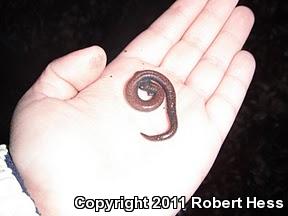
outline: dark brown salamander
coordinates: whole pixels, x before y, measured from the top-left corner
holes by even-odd
[[[147,112],[155,109],[161,105],[166,95],[167,113],[168,117],[170,126],[166,132],[156,135],[148,135],[141,133],[146,139],[153,141],[159,141],[167,139],[174,135],[176,131],[178,126],[176,110],[176,96],[174,88],[171,82],[162,74],[156,71],[150,70],[137,71],[133,76],[128,82],[125,89],[125,95],[128,102],[132,107],[138,110]],[[147,94],[152,97],[148,100],[144,100],[139,97],[138,92],[139,88],[147,92]]]

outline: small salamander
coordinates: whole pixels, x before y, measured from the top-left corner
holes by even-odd
[[[125,95],[128,102],[132,107],[140,111],[148,112],[154,110],[161,105],[166,96],[167,114],[169,121],[169,129],[165,132],[155,135],[148,135],[141,133],[146,139],[153,141],[159,141],[167,139],[173,136],[176,132],[178,125],[176,110],[176,96],[174,88],[172,84],[167,77],[160,73],[156,71],[152,70],[145,70],[141,71],[137,71],[133,76],[128,82],[125,89]],[[138,93],[138,89],[141,89],[147,92],[147,94],[152,97],[148,100],[144,100],[139,97]]]

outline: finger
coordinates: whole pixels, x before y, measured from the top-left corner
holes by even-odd
[[[169,49],[179,40],[198,14],[206,4],[207,0],[178,0],[147,29],[143,32],[130,43],[119,56],[137,58],[154,65],[159,65],[163,58],[166,54]]]
[[[181,39],[168,53],[161,65],[164,68],[175,73],[181,80],[185,81],[187,77],[191,71],[195,66],[201,57],[213,41],[223,26],[225,22],[237,4],[238,0],[210,0],[195,21]]]
[[[206,101],[215,90],[220,82],[232,59],[235,54],[241,49],[247,38],[250,32],[254,22],[254,18],[253,14],[250,9],[240,6],[235,8],[233,12],[221,31],[211,46],[204,55],[186,80],[186,84],[194,90],[203,96]]]
[[[65,56],[60,58],[53,61],[49,64],[36,82],[29,91],[30,94],[37,97],[37,99],[41,99],[41,97],[49,97],[64,100],[72,98],[80,91],[86,87],[90,84],[97,80],[103,71],[106,64],[106,57],[105,53],[103,49],[97,46],[93,46],[88,48],[73,52]]]
[[[225,138],[236,116],[243,101],[248,88],[253,76],[255,68],[255,61],[253,56],[248,52],[244,51],[240,51],[234,58],[220,84],[216,90],[206,104],[207,113],[211,121],[215,124],[219,131],[219,132],[223,139]]]

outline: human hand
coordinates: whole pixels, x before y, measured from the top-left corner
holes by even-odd
[[[15,111],[12,124],[10,149],[14,160],[36,205],[43,215],[85,215],[93,214],[93,210],[76,210],[73,206],[73,198],[78,195],[83,195],[87,198],[119,198],[122,194],[126,197],[140,196],[167,195],[186,196],[188,201],[208,172],[237,114],[253,75],[255,64],[252,55],[245,51],[240,51],[251,29],[254,19],[250,10],[244,7],[235,7],[237,0],[179,0],[145,31],[132,41],[117,58],[105,68],[106,60],[104,51],[97,46],[75,52],[50,63],[37,81],[22,98]],[[177,94],[177,110],[179,126],[176,134],[170,139],[154,143],[143,138],[139,133],[156,134],[165,130],[165,110],[160,108],[152,112],[142,113],[130,107],[126,101],[123,92],[126,83],[136,71],[146,69],[156,70],[168,77],[173,84]],[[178,210],[172,209],[160,210],[137,210],[134,215],[175,215]],[[109,215],[122,215],[126,212],[114,210]]]

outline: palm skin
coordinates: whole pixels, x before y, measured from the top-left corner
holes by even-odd
[[[253,25],[253,15],[250,10],[244,7],[236,7],[237,0],[178,0],[158,19],[145,31],[132,41],[116,59],[105,67],[106,59],[104,51],[96,46],[75,52],[56,60],[49,64],[41,76],[22,98],[17,107],[13,118],[11,134],[11,153],[30,193],[42,215],[93,215],[93,210],[76,210],[73,206],[73,198],[78,195],[83,195],[89,198],[118,198],[122,195],[129,197],[138,196],[169,195],[186,196],[188,201],[208,172],[234,120],[243,100],[254,72],[255,63],[251,54],[241,49]],[[165,105],[152,112],[142,113],[129,106],[123,94],[125,85],[135,72],[146,69],[156,70],[168,77],[173,84],[177,95],[177,110],[179,125],[177,132],[171,139],[155,143],[144,139],[139,133],[152,134],[162,133],[168,127],[166,118]],[[178,210],[172,209],[160,210],[136,210],[134,215],[175,215]],[[103,215],[125,215],[123,210],[115,210]]]

